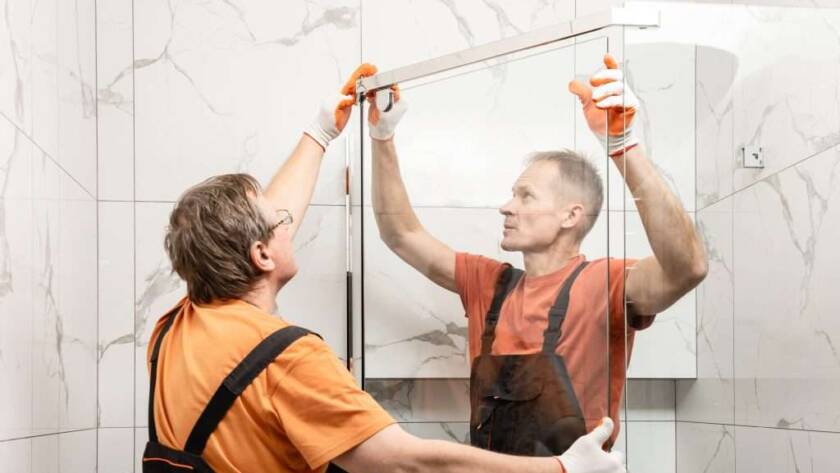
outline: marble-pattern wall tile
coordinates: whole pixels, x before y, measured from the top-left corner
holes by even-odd
[[[13,392],[3,392],[5,420],[1,435],[6,438],[48,434],[63,431],[96,427],[96,411],[96,204],[90,194],[34,142],[27,102],[24,97],[37,91],[54,95],[56,89],[41,89],[34,73],[17,71],[15,91],[16,108],[2,121],[0,135],[3,150],[2,167],[2,221],[0,235],[0,304],[9,309],[2,323],[6,328],[0,349],[0,364]],[[23,18],[32,20],[24,27],[10,17],[22,11],[8,6],[4,12],[12,28],[30,28],[28,41],[10,37],[16,60],[28,67],[36,62],[39,66],[48,63],[40,54],[46,32],[41,31],[42,26],[53,21],[49,2],[37,5],[20,4],[27,15],[45,14]]]
[[[733,352],[734,308],[734,294],[733,211],[732,207],[734,198],[727,198],[698,212],[698,229],[704,241],[709,270],[707,276],[697,289],[697,380],[677,380],[677,419],[689,421],[734,424]]]
[[[604,155],[603,149],[586,125],[576,100],[566,89],[566,84],[575,77],[586,77],[603,67],[603,57],[608,48],[603,36],[598,35],[553,51],[451,76],[442,75],[431,81],[404,86],[402,96],[409,104],[409,111],[399,128],[397,142],[404,179],[414,205],[465,207],[499,206],[507,200],[509,187],[524,167],[523,157],[534,151],[570,147],[589,155],[603,176],[610,175],[604,207],[612,210],[635,209],[635,205],[618,170]],[[627,45],[628,85],[635,89],[642,103],[636,128],[660,173],[690,212],[695,209],[694,190],[694,48],[686,45]],[[431,158],[447,163],[445,167],[428,165]],[[527,94],[538,94],[540,99],[528,100]],[[367,165],[363,171],[370,176]],[[442,178],[447,186],[440,186]]]
[[[0,378],[5,380],[0,390],[0,440],[23,437],[31,434],[32,422],[33,361],[32,356],[33,319],[34,302],[33,293],[34,267],[32,263],[33,251],[34,220],[32,216],[33,201],[31,185],[32,160],[34,145],[12,124],[3,117],[0,121],[0,315]]]
[[[219,2],[150,0],[135,5],[134,15],[136,163],[137,200],[174,201],[185,188],[207,177],[226,172],[249,172],[266,182],[300,139],[302,132],[315,117],[319,103],[337,91],[359,62],[360,21],[359,0],[332,0],[320,2]],[[327,152],[313,203],[321,204],[343,204],[346,140],[336,140]]]
[[[629,422],[640,421],[675,421],[675,380],[657,379],[628,379],[625,388],[625,402],[622,417]]]
[[[372,209],[366,208],[365,257],[365,318],[366,322],[365,369],[367,378],[469,378],[469,363],[467,349],[467,322],[459,297],[437,286],[401,260],[381,242],[375,227],[368,231],[368,225],[375,225]],[[501,215],[493,209],[437,208],[416,208],[418,217],[428,231],[457,251],[467,251],[510,262],[522,268],[521,255],[503,252],[499,246],[501,235]]]
[[[573,42],[555,45],[551,52],[531,51],[526,55],[512,55],[499,62],[469,67],[403,85],[403,95],[411,107],[399,129],[397,141],[407,187],[415,205],[466,207],[498,206],[508,198],[506,191],[522,170],[522,158],[534,151],[564,148],[573,148],[592,156],[602,173],[617,177],[610,185],[610,208],[618,209],[624,206],[623,182],[605,158],[601,146],[586,126],[574,96],[568,92],[566,85],[576,77],[587,77],[603,67],[603,56],[608,49],[606,36],[617,37],[621,30],[612,29],[581,37]],[[408,7],[421,19],[440,17],[440,22],[447,25],[453,20],[447,8],[454,11],[467,41],[453,30],[431,39],[423,35],[406,50],[392,51],[378,38],[391,36],[393,30],[411,31],[416,19],[410,17],[394,22],[387,10],[400,7],[401,3],[388,2],[380,9],[364,8],[363,49],[367,58],[389,69],[468,47],[472,42],[468,20],[481,23],[481,15],[459,15],[458,10],[487,9],[484,5],[475,6],[468,2],[412,4]],[[653,116],[662,114],[660,130],[683,124],[672,119],[675,107],[667,107],[684,87],[692,87],[693,66],[687,70],[679,60],[670,61],[680,86],[662,93],[645,73],[646,63],[638,57],[640,82],[650,82],[650,90],[646,90]],[[683,130],[679,133],[662,131],[659,139],[664,156],[683,135],[692,136]],[[668,162],[675,171],[668,174],[677,176],[686,168],[673,159]],[[436,157],[449,164],[444,167],[428,165],[429,157]],[[693,175],[676,187],[682,188],[693,182]],[[692,120],[691,107],[679,107]],[[442,174],[448,185],[440,186]],[[440,150],[440,143],[447,143],[446,149]],[[520,8],[531,8],[525,1]],[[459,156],[455,162],[448,156]],[[392,58],[382,62],[381,57]]]
[[[0,442],[0,461],[8,471],[22,472],[29,473],[31,470],[31,456],[32,458],[31,445],[32,441],[29,437],[24,439],[10,440]]]
[[[134,202],[105,202],[99,201],[99,211],[99,329],[98,355],[99,365],[99,427],[133,427],[134,361],[134,277]]]
[[[36,437],[31,439],[31,449],[34,454],[31,459],[31,471],[34,473],[56,473],[60,471],[60,465],[59,463],[61,435],[48,435],[43,437]]]
[[[729,4],[733,3],[733,0],[672,0],[657,0],[660,2],[685,3],[702,3],[710,3]],[[630,4],[633,3],[650,3],[649,0],[626,0],[625,4],[626,3]]]
[[[0,113],[22,130],[29,132],[31,128],[32,100],[31,90],[32,86],[32,50],[33,24],[31,14],[33,8],[31,0],[3,0],[0,4],[0,9],[3,13],[3,20],[0,24],[0,37],[5,38],[0,44],[0,64],[5,65],[0,72]]]
[[[719,48],[703,46],[698,46],[696,52],[696,86],[695,90],[696,112],[696,167],[697,205],[698,209],[711,205],[732,193],[734,172],[737,166],[733,135],[734,128],[732,95],[738,60],[732,52]]]
[[[694,378],[696,374],[696,341],[695,292],[691,291],[669,308],[658,315],[651,327],[636,333],[633,349],[627,376],[631,378],[658,378],[675,379]]]
[[[31,111],[29,119],[31,123],[27,131],[38,146],[54,157],[58,154],[60,108],[59,103],[58,23],[62,21],[59,17],[57,0],[31,1],[30,17],[32,21],[30,53],[31,63],[30,95]]]
[[[612,7],[618,7],[623,6],[625,0],[575,0],[576,8],[576,17],[581,17],[601,12]]]
[[[724,425],[682,422],[676,422],[676,447],[677,469],[678,473],[735,473],[735,427],[730,425]],[[748,469],[745,471],[770,471]],[[742,453],[749,455],[753,452],[747,451]]]
[[[572,148],[590,158],[602,177],[605,195],[603,205],[603,210],[608,208],[618,210],[624,207],[615,207],[624,202],[621,197],[624,187],[618,183],[612,184],[605,180],[613,175],[611,171],[613,164],[604,151],[602,144],[590,129],[577,99],[573,97],[574,129],[574,139]],[[613,28],[580,37],[575,39],[574,70],[575,78],[584,82],[603,67],[603,57],[608,52],[616,56],[618,60],[623,60],[623,48],[615,48],[616,44],[612,41],[620,32]],[[619,196],[611,197],[618,191]],[[623,40],[618,42],[623,45]]]
[[[817,473],[828,473],[840,470],[840,458],[836,453],[840,447],[840,434],[823,432],[799,431],[740,426],[735,426],[735,472],[750,472],[777,473],[795,471],[805,471]]]
[[[135,473],[134,456],[134,428],[128,428],[100,428],[98,431],[98,471],[104,473]]]
[[[657,316],[651,327],[637,333],[628,370],[628,378],[692,378],[696,376],[696,349],[697,345],[696,328],[696,291],[692,290],[671,306]],[[609,257],[617,258],[639,259],[653,255],[647,234],[638,212],[610,212],[609,228],[600,231],[599,225],[606,225],[606,218],[596,223],[589,238],[602,239],[601,235],[607,234],[610,244]],[[591,258],[602,257],[605,253],[586,253],[585,242],[581,249]],[[689,218],[694,218],[693,212],[689,212]]]
[[[633,127],[658,173],[688,211],[695,211],[695,46],[670,43],[655,43],[637,44],[625,40],[623,47],[626,86],[634,91],[640,103]],[[616,166],[610,165],[610,210],[636,210],[635,202]]]
[[[837,64],[831,58],[837,55],[837,28],[840,23],[840,12],[836,9],[789,8],[737,5],[712,5],[666,2],[651,3],[661,12],[661,27],[642,31],[628,30],[626,44],[653,43],[677,43],[695,45],[700,49],[698,64],[698,136],[699,144],[698,167],[700,202],[704,205],[755,182],[838,143],[837,124],[840,118],[831,79],[840,73]],[[740,150],[745,144],[763,147],[765,155],[765,169],[743,169],[739,162]],[[731,139],[727,127],[732,126]]]
[[[444,440],[468,445],[470,443],[469,436],[469,422],[426,422],[412,423],[408,422],[399,424],[405,431],[420,438],[429,439]]]
[[[41,1],[24,0],[19,2],[4,2],[4,37],[9,38],[2,47],[3,64],[8,64],[0,81],[3,97],[0,101],[0,112],[14,123],[76,179],[89,194],[95,195],[95,139],[95,98],[92,93],[95,73],[94,0],[81,0],[77,2]]]
[[[298,274],[280,293],[277,300],[278,314],[289,322],[303,326],[320,334],[330,345],[338,357],[345,358],[346,340],[345,226],[345,208],[336,206],[311,206],[294,240],[295,257],[299,268]],[[134,331],[135,341],[135,426],[147,426],[148,380],[146,357],[149,338],[157,320],[186,294],[186,285],[172,270],[163,246],[165,228],[174,203],[139,203],[135,205],[136,237]]]
[[[8,467],[10,471],[30,473],[59,473],[59,444],[61,435],[55,434],[36,437],[0,442],[0,461],[3,461],[4,468]]]
[[[33,263],[33,335],[32,346],[34,363],[33,396],[33,429],[37,432],[91,428],[96,427],[96,326],[97,322],[96,203],[78,184],[42,152],[33,156],[34,234]]]
[[[64,433],[58,436],[58,468],[55,472],[66,473],[97,473],[97,429],[90,429],[88,430]]]
[[[146,443],[148,442],[148,429],[144,427],[134,429],[134,473],[142,471],[142,458]]]
[[[468,422],[470,414],[469,387],[469,379],[366,379],[365,390],[399,422]]]
[[[98,177],[98,197],[102,200],[134,200],[134,117],[133,44],[133,0],[111,0],[106,2],[96,2],[97,68],[96,81]]]
[[[840,389],[840,360],[836,348],[840,333],[840,323],[835,315],[840,307],[840,296],[834,287],[840,256],[835,243],[840,226],[840,196],[837,184],[840,180],[840,149],[834,147],[791,168],[762,180],[735,195],[734,209],[735,365],[735,424],[784,428],[840,431],[840,418],[836,414],[836,394]]]
[[[764,169],[737,169],[734,176],[736,189],[741,189],[794,163],[823,151],[840,142],[840,103],[834,85],[840,77],[840,66],[833,58],[840,54],[837,31],[840,24],[840,11],[831,9],[819,10],[796,8],[743,7],[741,32],[738,48],[739,65],[733,99],[734,141],[736,151],[746,144],[763,147],[766,165]]]
[[[96,15],[95,0],[78,0],[71,2],[58,0],[57,45],[58,139],[55,150],[45,145],[44,149],[92,196],[97,196],[97,149],[96,62]]]
[[[651,421],[632,421],[626,422],[622,421],[621,431],[613,447],[625,455],[627,470],[631,472],[660,473],[676,473],[676,447],[675,422]]]
[[[440,56],[572,19],[575,15],[574,0],[527,0],[523,1],[505,0],[493,0],[489,1],[467,0],[416,2],[409,0],[364,0],[362,6],[362,51],[364,60],[375,64],[384,71]],[[433,34],[429,34],[429,25],[435,25]],[[399,38],[399,47],[393,47],[395,38]]]
[[[400,423],[448,423],[468,422],[470,413],[469,394],[469,379],[366,379],[366,390]],[[622,407],[621,417],[630,422],[674,422],[674,380],[639,380],[633,379],[628,381],[625,391],[626,400]],[[647,441],[641,435],[636,441],[643,443]]]
[[[571,45],[521,59],[418,85],[411,83],[403,85],[401,96],[409,105],[395,137],[406,188],[415,206],[477,207],[499,207],[509,200],[511,187],[524,168],[526,157],[535,151],[550,150],[574,146],[574,114],[576,102],[565,85],[574,78],[574,49]],[[365,177],[371,176],[371,159],[364,159]],[[371,180],[367,178],[365,202],[370,203]]]
[[[836,0],[809,0],[805,2],[794,0],[733,0],[733,3],[739,4],[752,5],[778,6],[807,8],[811,9],[816,8],[833,8],[840,7],[840,1]]]
[[[298,273],[278,295],[278,314],[290,323],[302,326],[319,333],[341,359],[346,359],[346,322],[347,318],[346,275],[346,229],[345,208],[337,206],[312,206],[308,211],[294,239],[295,258],[299,267]]]
[[[96,429],[85,430],[0,442],[0,459],[3,463],[3,471],[26,473],[93,473],[97,472],[97,452]]]

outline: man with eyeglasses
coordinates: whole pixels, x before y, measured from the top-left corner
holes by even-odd
[[[277,294],[298,272],[291,243],[310,202],[325,149],[341,132],[351,115],[357,78],[372,71],[364,66],[355,72],[339,95],[326,102],[291,154],[264,191],[253,177],[241,173],[213,177],[189,189],[180,198],[171,214],[164,245],[175,270],[187,285],[187,296],[157,322],[150,341],[148,355],[150,375],[149,440],[143,458],[143,472],[191,471],[196,472],[324,472],[329,466],[355,473],[422,471],[436,472],[623,473],[621,456],[600,449],[613,430],[610,419],[559,457],[529,458],[503,455],[445,441],[423,440],[406,433],[357,383],[324,341],[303,329],[291,326],[275,315]]]

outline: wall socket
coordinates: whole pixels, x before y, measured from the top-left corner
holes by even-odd
[[[742,148],[742,164],[744,168],[765,168],[763,150],[761,147],[753,145],[749,145]]]

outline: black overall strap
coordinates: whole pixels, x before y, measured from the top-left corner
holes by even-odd
[[[493,343],[495,339],[495,329],[500,316],[502,305],[509,294],[516,286],[524,274],[524,272],[509,265],[505,265],[505,268],[500,275],[497,281],[496,288],[492,302],[485,319],[485,325],[481,343],[481,354],[490,354]]]
[[[175,316],[182,306],[177,306],[164,316],[169,318],[166,322],[156,340],[150,361],[150,388],[148,408],[148,428],[149,440],[157,444],[158,441],[154,416],[154,405],[157,369],[157,363],[159,356],[161,344],[164,337],[172,326]]]
[[[209,438],[232,405],[236,399],[255,378],[284,350],[295,341],[312,332],[300,327],[290,326],[278,330],[260,342],[232,372],[226,377],[213,396],[195,424],[187,440],[184,450],[195,455],[201,455]]]
[[[553,305],[549,310],[548,321],[548,326],[544,333],[543,353],[554,353],[557,343],[561,334],[561,327],[566,316],[570,298],[570,292],[573,284],[581,272],[589,263],[584,261],[568,276]]]

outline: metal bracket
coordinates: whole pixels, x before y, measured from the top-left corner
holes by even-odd
[[[742,147],[742,166],[745,168],[755,168],[760,169],[765,167],[763,151],[761,147],[754,145],[750,145]]]

